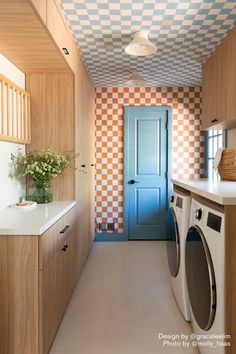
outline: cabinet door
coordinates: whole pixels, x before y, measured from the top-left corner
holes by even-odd
[[[47,5],[46,4],[46,0],[31,0],[31,1],[33,4],[38,13],[45,24],[46,24],[46,9]]]
[[[209,62],[206,62],[203,66],[203,78],[202,97],[202,125],[203,129],[207,129],[210,125],[211,110],[210,93],[210,71],[208,67],[209,66]]]
[[[231,128],[236,126],[236,102],[235,98],[236,84],[236,25],[232,30],[203,66],[203,80],[202,103],[202,124],[204,129],[212,127],[216,124],[218,129],[224,129]]]
[[[95,103],[94,90],[90,83],[85,69],[80,61],[78,61],[75,83],[75,103],[76,125],[77,138],[76,141],[76,151],[81,152],[80,159],[81,163],[86,165],[86,167],[82,169],[78,165],[76,180],[76,198],[78,201],[78,213],[79,223],[78,227],[79,231],[81,264],[83,263],[89,251],[94,233],[94,226],[95,222],[94,217],[94,172],[95,166],[91,166],[94,162],[95,158],[94,149],[94,136],[95,138],[94,128],[95,120],[94,115],[95,111],[94,104]]]
[[[203,66],[203,78],[202,101],[203,106],[202,113],[202,125],[204,129],[214,126],[214,124],[218,124],[222,119],[222,86],[218,84],[221,79],[222,73],[221,69],[222,63],[216,51],[210,58]]]
[[[16,236],[1,236],[0,239],[0,354],[38,354],[38,236],[33,236],[20,235]]]
[[[223,87],[225,94],[226,98],[225,109],[225,115],[227,120],[236,119],[236,101],[235,97],[236,87],[236,25],[234,28],[226,38],[223,43],[222,50],[224,58],[224,83]]]
[[[40,315],[39,338],[39,354],[47,354],[55,336],[60,321],[59,306],[59,292],[58,294],[59,278],[60,274],[58,268],[60,265],[60,259],[59,250],[54,256],[48,263],[45,269],[39,272],[40,276],[39,277],[39,311]]]
[[[61,13],[58,8],[54,0],[47,1],[47,26],[58,47],[68,63],[72,70],[75,71],[75,56],[78,54],[75,52],[75,48],[72,37],[72,34],[68,32]]]
[[[77,241],[76,236],[76,230],[74,227],[55,254],[50,260],[42,271],[39,271],[39,283],[40,290],[39,294],[40,310],[40,339],[39,343],[40,347],[40,354],[47,354],[52,343],[69,301],[74,288],[76,278],[77,274],[76,269],[76,265],[78,254],[78,249],[76,246]]]

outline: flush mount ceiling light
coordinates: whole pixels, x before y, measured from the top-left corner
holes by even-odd
[[[130,79],[127,81],[126,82],[127,85],[131,87],[143,87],[147,86],[147,82],[143,79],[139,73],[135,72],[134,71],[131,75]]]
[[[150,41],[148,37],[149,35],[149,31],[139,31],[141,32],[136,32],[133,39],[130,43],[125,49],[126,53],[130,55],[137,56],[145,56],[153,54],[157,51],[157,48]]]

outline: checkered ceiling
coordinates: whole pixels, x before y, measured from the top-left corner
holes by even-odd
[[[201,59],[205,60],[209,55],[213,51],[236,22],[236,0],[221,0],[60,0],[67,20],[80,49],[82,57],[95,87],[106,86],[126,86],[126,82],[134,71],[139,73],[147,82],[148,86],[188,86],[201,85]],[[150,39],[157,47],[157,53],[148,57],[132,57],[125,53],[124,48],[130,41],[133,33],[140,30],[150,30]]]

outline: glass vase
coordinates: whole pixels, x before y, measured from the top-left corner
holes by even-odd
[[[52,202],[53,198],[53,196],[51,184],[49,181],[39,180],[35,180],[33,184],[33,191],[31,195],[30,196],[30,200],[37,202],[39,204],[47,203]]]

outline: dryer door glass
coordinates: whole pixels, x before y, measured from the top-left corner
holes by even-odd
[[[179,269],[180,259],[180,252],[179,233],[178,226],[176,216],[173,208],[172,207],[168,209],[167,218],[167,235],[168,239],[167,244],[167,253],[168,261],[170,272],[173,277],[176,277],[178,273]]]
[[[216,309],[216,286],[213,265],[209,249],[205,238],[201,230],[198,226],[192,226],[189,230],[187,236],[185,256],[187,285],[190,303],[195,319],[199,327],[204,330],[208,330],[212,325],[214,320]]]

